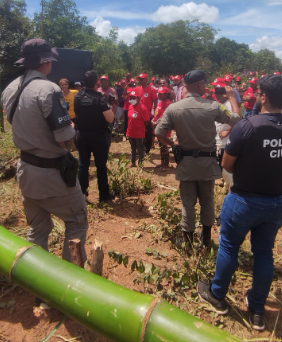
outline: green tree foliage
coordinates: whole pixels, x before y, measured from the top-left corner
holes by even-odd
[[[182,74],[196,68],[204,69],[210,79],[223,75],[227,72],[242,73],[244,69],[263,71],[269,73],[275,70],[282,70],[281,60],[275,57],[275,53],[266,49],[256,53],[251,51],[248,46],[226,38],[221,38],[215,41],[216,30],[210,25],[196,21],[178,21],[168,24],[161,24],[155,27],[147,28],[145,32],[137,35],[133,44],[129,46],[118,40],[118,28],[114,27],[106,38],[97,35],[93,26],[89,25],[85,17],[81,16],[77,9],[74,0],[42,0],[43,13],[35,13],[32,22],[25,16],[26,5],[24,0],[0,0],[0,76],[6,75],[13,67],[14,61],[19,57],[21,44],[29,38],[44,37],[53,47],[85,49],[92,52],[94,65],[99,74],[107,74],[112,82],[122,78],[129,70],[134,77],[141,72],[146,72],[152,75]]]
[[[267,49],[263,49],[254,54],[253,59],[253,70],[264,71],[267,73],[269,73],[273,72],[277,70],[281,70],[282,66],[281,61],[280,59],[276,57],[274,52]]]
[[[126,69],[125,64],[122,58],[121,52],[118,45],[113,41],[111,37],[105,38],[100,37],[99,41],[95,42],[90,48],[92,52],[93,56],[93,60],[95,67],[95,69],[100,75],[104,74],[108,75],[111,81],[115,81],[124,77],[126,73]]]
[[[95,33],[95,29],[87,24],[86,17],[81,17],[74,1],[70,0],[43,0],[43,26],[42,23],[42,13],[34,13],[33,26],[34,28],[33,37],[43,37],[53,46],[64,48],[73,48],[84,49],[94,41],[97,41],[98,37]]]
[[[172,73],[176,74],[193,69],[196,63],[197,57],[204,53],[207,45],[213,42],[216,31],[209,25],[195,21],[177,21],[170,24],[162,24],[153,28],[149,28],[140,36],[135,44],[138,48],[134,50],[139,52],[143,66],[147,70],[151,70],[155,73],[161,75],[166,75]]]
[[[2,77],[8,74],[13,68],[14,63],[20,56],[20,48],[22,44],[28,36],[30,28],[30,24],[28,19],[25,15],[26,8],[26,4],[24,0],[17,1],[13,0],[1,0],[0,3],[0,76]]]

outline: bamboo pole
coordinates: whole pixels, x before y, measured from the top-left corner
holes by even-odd
[[[142,294],[125,288],[63,260],[58,258],[39,247],[27,242],[0,226],[0,272],[14,282],[43,300],[50,305],[90,329],[112,341],[121,342],[153,342],[176,341],[211,342],[234,342],[239,340],[228,333],[182,311],[166,302],[152,296]]]

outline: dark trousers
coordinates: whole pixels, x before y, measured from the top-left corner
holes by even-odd
[[[85,132],[77,131],[77,146],[79,154],[79,162],[78,177],[82,191],[84,194],[89,186],[89,167],[90,163],[91,153],[93,154],[94,158],[95,165],[97,169],[97,180],[99,192],[99,196],[100,200],[107,198],[109,191],[108,181],[107,174],[107,168],[106,163],[107,163],[109,147],[110,145],[109,140],[108,133],[98,135],[92,132]]]
[[[126,133],[128,125],[128,111],[126,110],[124,110],[124,116],[123,127],[123,131],[125,137],[126,135]]]
[[[134,165],[135,164],[136,158],[136,148],[138,152],[138,153],[139,161],[138,159],[138,164],[141,164],[143,161],[144,156],[143,143],[143,139],[141,138],[130,138],[129,136],[129,140],[131,147],[131,161]]]
[[[152,125],[151,124],[151,120],[148,125],[146,127],[145,133],[144,150],[147,155],[150,151],[152,145],[153,133]],[[149,119],[152,120],[152,118]]]

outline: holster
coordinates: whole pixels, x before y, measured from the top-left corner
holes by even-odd
[[[183,152],[182,148],[178,145],[173,145],[172,148],[172,150],[174,157],[176,163],[179,164],[181,160],[182,160],[184,156],[183,157]]]
[[[76,179],[78,167],[78,161],[72,154],[68,152],[65,156],[61,158],[56,167],[60,172],[62,178],[68,187],[75,187],[76,185]]]

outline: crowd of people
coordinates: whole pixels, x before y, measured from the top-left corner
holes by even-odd
[[[166,172],[169,168],[169,147],[173,152],[176,163],[176,178],[180,183],[180,194],[182,205],[181,227],[185,252],[190,255],[195,237],[195,204],[199,200],[202,229],[199,237],[204,247],[209,249],[211,245],[211,229],[215,221],[214,208],[214,192],[215,180],[221,178],[223,169],[233,177],[231,190],[225,198],[220,215],[221,223],[219,246],[214,277],[210,283],[198,281],[198,291],[200,298],[209,303],[216,312],[225,315],[228,311],[228,304],[225,299],[232,276],[236,270],[239,249],[247,234],[251,232],[251,242],[254,258],[252,287],[246,292],[246,301],[250,316],[251,326],[257,330],[265,330],[264,308],[273,277],[272,251],[277,233],[282,224],[282,155],[281,151],[282,115],[282,79],[279,72],[259,76],[251,72],[244,78],[249,81],[241,83],[241,76],[229,74],[219,77],[209,84],[204,72],[200,70],[189,71],[184,75],[153,77],[150,82],[146,73],[141,73],[135,78],[129,73],[112,88],[107,75],[98,76],[94,70],[87,71],[83,82],[74,82],[75,89],[70,89],[68,79],[64,78],[59,81],[59,86],[46,80],[58,55],[44,39],[32,39],[22,44],[21,57],[16,63],[26,67],[26,73],[9,84],[2,94],[2,102],[8,121],[12,124],[14,143],[22,151],[17,174],[29,227],[28,240],[40,245],[48,251],[48,236],[53,227],[51,213],[64,220],[66,228],[63,258],[70,261],[68,241],[78,237],[81,241],[84,261],[86,257],[84,245],[88,226],[85,198],[88,194],[90,157],[93,153],[96,168],[100,202],[111,200],[116,195],[110,191],[107,175],[107,160],[111,142],[112,130],[118,128],[117,123],[123,119],[124,141],[129,141],[131,149],[131,167],[140,165],[158,140],[162,162],[155,169]],[[79,156],[78,165],[70,152],[75,141]],[[244,115],[240,109],[242,101],[244,106]],[[78,168],[78,181],[75,176]]]

